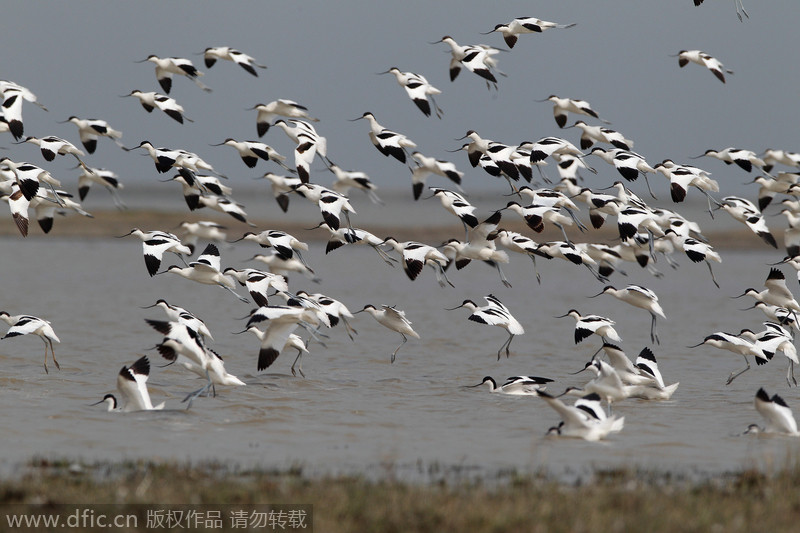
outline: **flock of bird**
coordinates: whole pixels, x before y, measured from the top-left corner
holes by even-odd
[[[456,287],[446,272],[480,262],[493,266],[503,286],[512,287],[501,266],[510,262],[509,252],[530,257],[540,284],[537,261],[555,259],[585,269],[604,286],[596,296],[608,295],[649,314],[652,346],[660,344],[655,322],[668,316],[654,291],[635,283],[614,288],[607,280],[630,263],[662,277],[654,265],[659,256],[675,267],[674,254],[683,252],[694,263],[705,262],[718,288],[710,262],[722,262],[696,223],[673,209],[695,190],[706,197],[710,217],[722,209],[774,249],[779,244],[762,213],[778,195],[787,197],[777,203],[789,224],[783,235],[788,255],[781,263],[800,271],[800,205],[794,198],[800,176],[800,154],[778,149],[756,151],[729,148],[706,151],[698,157],[714,158],[745,172],[757,171],[758,201],[733,196],[715,197],[721,188],[705,169],[667,159],[656,163],[633,151],[633,140],[609,127],[587,101],[552,95],[540,102],[552,104],[556,131],[580,130],[578,142],[552,135],[512,144],[484,138],[472,129],[460,138],[465,161],[445,161],[423,154],[411,139],[382,125],[371,111],[352,119],[367,122],[366,136],[380,153],[409,168],[413,200],[438,198],[443,208],[459,220],[464,231],[438,245],[376,236],[360,226],[348,192],[359,189],[373,203],[384,204],[366,173],[341,169],[328,156],[327,139],[313,126],[317,121],[304,106],[287,98],[252,106],[258,138],[282,130],[293,144],[293,164],[265,142],[228,138],[216,145],[233,147],[249,169],[263,161],[281,168],[264,174],[279,208],[287,212],[292,198],[303,198],[319,207],[318,228],[328,231],[327,253],[352,245],[369,245],[386,265],[386,276],[396,276],[398,263],[408,278],[417,281],[429,266],[441,287]],[[220,172],[198,155],[183,149],[157,147],[145,139],[132,148],[121,144],[122,133],[103,120],[71,117],[84,150],[63,138],[24,136],[22,101],[39,104],[32,91],[8,80],[1,82],[3,128],[17,141],[39,145],[44,162],[71,155],[80,170],[76,200],[52,174],[35,163],[0,159],[0,191],[22,236],[28,236],[30,209],[45,234],[51,230],[56,212],[71,212],[90,217],[80,204],[94,184],[107,188],[118,208],[126,207],[119,194],[124,185],[113,171],[89,166],[88,160],[105,137],[127,151],[142,151],[152,158],[157,174],[173,174],[189,211],[211,208],[252,229],[229,242],[226,227],[214,221],[184,222],[180,236],[162,230],[133,228],[127,235],[141,239],[145,266],[150,276],[171,274],[199,284],[218,285],[243,302],[255,305],[241,331],[257,337],[257,371],[269,368],[285,350],[298,350],[291,372],[304,375],[300,360],[313,343],[324,347],[325,330],[341,325],[352,340],[356,332],[350,321],[362,311],[403,340],[390,354],[391,363],[409,338],[421,338],[397,304],[365,305],[355,314],[336,298],[297,287],[286,275],[301,274],[308,281],[320,281],[306,256],[309,245],[278,228],[257,231]],[[495,393],[538,396],[562,418],[547,433],[596,441],[623,429],[625,418],[612,413],[612,405],[631,398],[653,401],[670,399],[679,385],[665,383],[651,347],[644,347],[633,361],[621,348],[622,338],[611,318],[570,309],[561,316],[574,318],[574,344],[596,338],[602,343],[583,369],[593,375],[582,388],[570,387],[561,396],[545,391],[555,380],[538,376],[514,376],[501,383],[488,376],[481,381]],[[748,289],[745,293],[768,318],[763,332],[711,333],[700,344],[741,354],[748,366],[728,376],[728,383],[750,367],[750,356],[761,366],[781,351],[788,359],[787,384],[796,385],[792,366],[799,361],[793,344],[800,308],[779,268],[772,266],[762,291]],[[211,328],[189,311],[162,299],[149,307],[161,308],[167,319],[145,319],[161,338],[156,350],[163,358],[205,378],[205,385],[184,397],[190,407],[198,397],[216,395],[216,388],[246,384],[226,370],[222,357],[211,348]],[[186,58],[150,56],[140,62],[152,62],[162,93],[133,90],[125,96],[136,97],[147,112],[158,109],[180,124],[192,121],[170,93],[175,76],[186,78],[208,93],[212,90],[199,80],[204,74]],[[449,78],[454,82],[463,68],[497,90],[499,48],[483,44],[461,45],[450,35],[437,40],[450,49]],[[146,384],[152,364],[145,355],[117,373],[117,396],[108,393],[102,400],[110,410],[134,411],[164,408],[151,402]],[[508,336],[495,355],[510,357],[512,340],[526,333],[523,323],[492,293],[482,305],[469,298],[450,310],[465,308],[471,321],[504,329]],[[427,119],[445,116],[434,97],[442,93],[423,75],[393,67],[380,74],[391,74]],[[500,33],[510,51],[523,53],[525,35],[555,29],[581,31],[572,25],[526,17],[499,24],[485,34]],[[798,435],[797,426],[784,400],[761,389],[755,394],[755,406],[768,422],[761,431]],[[1,312],[0,317],[11,326],[4,338],[34,333],[45,342],[45,371],[49,354],[58,368],[53,345],[60,340],[47,319]],[[509,188],[493,206],[474,206],[462,187],[465,163]],[[219,243],[250,241],[266,251],[254,257],[264,268],[223,267]],[[226,46],[204,50],[205,67],[210,68],[219,60],[231,61],[256,78],[265,67],[248,55]],[[664,178],[673,205],[656,207],[635,194],[625,185],[642,177],[656,200],[648,175]],[[722,83],[729,72],[718,60],[697,49],[678,53],[680,68],[691,61],[709,69]],[[605,165],[620,175],[604,189],[584,186],[584,173],[603,174],[592,165]],[[558,227],[564,240],[538,242],[533,239],[548,226]],[[312,163],[320,160],[335,177],[331,187],[322,184]],[[613,239],[601,242],[598,230],[616,221]],[[504,227],[516,222],[528,235]],[[442,180],[445,185],[427,186],[427,179]],[[165,256],[180,262],[165,267]],[[554,164],[558,180],[546,171]],[[591,240],[573,240],[579,232]],[[736,12],[747,15],[739,1]]]

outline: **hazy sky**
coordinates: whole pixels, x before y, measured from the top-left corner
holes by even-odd
[[[12,2],[4,6],[4,43],[0,77],[28,86],[50,110],[47,114],[29,103],[24,107],[25,135],[58,135],[79,143],[75,126],[56,123],[72,116],[104,118],[124,133],[123,142],[130,147],[147,138],[153,145],[194,150],[237,183],[278,167],[262,163],[254,170],[246,169],[232,148],[207,146],[227,138],[257,139],[253,105],[280,98],[296,99],[320,119],[316,129],[328,138],[328,155],[343,168],[363,170],[383,189],[410,189],[409,170],[401,164],[378,153],[368,141],[366,121],[347,121],[371,110],[384,126],[407,134],[424,154],[453,160],[465,173],[464,189],[506,189],[503,184],[468,165],[465,153],[446,153],[462,144],[454,139],[472,128],[488,138],[511,144],[555,134],[577,142],[578,130],[559,130],[552,117],[552,104],[534,102],[553,94],[587,100],[614,128],[635,141],[634,149],[653,163],[668,158],[683,162],[709,148],[740,147],[759,151],[771,147],[800,151],[798,139],[800,81],[798,66],[800,3],[796,0],[744,1],[751,18],[739,23],[731,0],[709,0],[697,8],[691,0],[640,2],[616,0],[564,0],[544,2],[430,1],[323,1],[309,2],[155,2]],[[500,34],[480,35],[500,23],[524,15],[561,23],[578,23],[574,28],[522,36],[513,51],[500,54],[500,88],[490,92],[483,81],[465,70],[453,84],[447,74],[449,55],[445,44],[428,44],[449,33],[461,44],[484,43],[506,48]],[[159,91],[151,63],[135,64],[149,55],[188,57],[206,74],[201,80],[214,91],[206,94],[187,79],[175,79],[171,93],[195,122],[181,126],[161,113],[146,114],[135,99],[118,97],[135,89]],[[392,77],[375,75],[393,66],[423,74],[444,93],[436,99],[445,112],[443,120],[423,117]],[[91,166],[112,168],[126,184],[159,179],[149,158],[122,151],[108,140],[86,159]],[[207,46],[237,47],[268,66],[256,79],[228,61],[206,70],[199,55]],[[48,168],[74,191],[77,171],[70,171],[71,161],[44,162],[31,145],[14,146],[6,133],[3,154]],[[735,72],[724,86],[708,71],[692,63],[681,70],[672,54],[694,47],[710,53]],[[756,191],[740,185],[748,176],[711,158],[693,162],[712,172],[726,192]],[[261,139],[291,159],[292,145],[281,131],[273,129]],[[618,175],[596,159],[601,175],[590,179],[590,185],[608,185]],[[327,185],[333,175],[317,170],[311,180]],[[667,194],[662,177],[653,188]]]

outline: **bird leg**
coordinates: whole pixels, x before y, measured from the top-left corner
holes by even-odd
[[[378,246],[372,246],[373,248],[384,261],[390,266],[394,267],[393,262],[398,262],[397,259],[390,256],[383,250]]]
[[[201,388],[189,394],[184,398],[183,402],[188,401],[187,410],[191,407],[193,400],[197,397],[208,391],[213,385],[207,369],[206,370],[206,375],[208,383]]]
[[[564,235],[565,242],[571,244],[571,242],[568,237],[563,226],[559,223],[554,223],[562,232],[563,237]]]
[[[797,386],[797,382],[794,376],[793,368],[794,364],[794,362],[790,360],[789,362],[789,366],[787,372],[787,382],[790,387],[795,386]]]
[[[358,333],[357,332],[350,324],[344,316],[340,316],[342,321],[345,326],[346,331],[349,337],[354,341],[354,339],[353,335]]]
[[[220,283],[219,286],[222,287],[227,290],[241,301],[245,303],[249,303],[249,300],[236,293],[234,290]]]
[[[541,285],[541,278],[537,268],[535,256],[531,254],[529,254],[529,256],[534,264],[534,268],[538,284]]]
[[[743,355],[744,360],[745,358],[746,363],[746,367],[743,369],[737,372],[732,372],[729,376],[728,381],[727,379],[726,385],[728,385],[737,377],[745,372],[750,369],[750,364],[746,357],[746,356]]]
[[[401,335],[403,339],[402,343],[397,347],[391,355],[390,363],[394,363],[396,355],[396,354],[399,350],[407,341],[407,337],[403,334],[401,332]]]
[[[53,361],[58,369],[60,370],[60,366],[55,357],[54,349],[52,340],[48,339],[48,344],[49,342],[50,349],[52,356]]]
[[[660,344],[660,342],[657,335],[656,328],[656,318],[657,318],[655,314],[651,313],[651,341],[657,343],[655,344]]]
[[[300,360],[302,355],[302,351],[298,349],[298,354],[296,358],[291,367],[291,371],[293,376],[296,376],[295,366]],[[302,377],[305,378],[305,375],[302,370],[302,366],[303,365],[299,364],[298,369]]]
[[[512,286],[511,284],[506,277],[501,268],[499,263],[495,262],[492,262],[498,272],[502,282],[505,286],[511,288]]]
[[[445,282],[451,286],[451,287],[455,287],[452,283],[447,277],[443,267],[435,262],[433,267],[435,272],[436,272],[437,280],[440,286],[445,287]]]
[[[513,339],[514,335],[515,334],[509,334],[509,336],[507,340],[503,343],[498,351],[497,355],[498,357],[498,361],[500,360],[501,354],[504,348],[507,358],[509,357],[510,348],[510,344]]]
[[[646,173],[642,172],[643,177],[645,181],[649,193],[653,199],[657,199],[653,193],[650,186],[648,178]]]
[[[429,95],[435,109],[437,117],[441,119],[443,115],[443,111],[438,105],[435,101],[433,95]]]
[[[712,278],[712,280],[718,289],[720,287],[718,283],[715,278],[710,262],[706,261],[706,263]]]

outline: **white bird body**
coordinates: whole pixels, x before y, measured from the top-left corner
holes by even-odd
[[[413,337],[418,339],[421,337],[412,328],[412,322],[405,316],[405,312],[397,309],[393,306],[383,305],[378,310],[373,304],[367,304],[360,310],[355,313],[368,312],[380,324],[386,328],[400,333],[403,339],[402,343],[397,347],[391,355],[390,363],[394,362],[396,354],[399,350],[407,341],[407,336]]]
[[[432,174],[447,178],[454,182],[456,185],[460,185],[464,172],[458,171],[454,163],[426,156],[418,151],[413,151],[411,157],[419,164],[412,169],[412,187],[415,200],[419,198],[424,188],[426,178]]]
[[[241,67],[253,76],[258,77],[255,67],[266,69],[267,67],[257,63],[254,58],[236,49],[227,46],[209,47],[205,49],[203,53],[205,66],[210,69],[218,60],[225,60],[233,62]]]
[[[163,259],[164,253],[169,252],[179,255],[191,255],[192,251],[188,246],[184,245],[178,237],[171,233],[160,231],[143,231],[138,228],[133,228],[130,232],[121,237],[132,235],[138,237],[142,242],[142,246],[144,259],[148,272],[151,277],[157,273]]]
[[[440,119],[443,113],[433,99],[434,95],[441,94],[441,91],[435,87],[422,75],[411,72],[404,72],[395,67],[393,67],[384,73],[390,73],[394,75],[398,84],[402,86],[406,91],[409,97],[426,116],[431,116],[431,106],[427,99],[430,97],[437,115]]]
[[[224,288],[230,292],[240,300],[246,302],[248,301],[239,295],[234,291],[235,285],[234,281],[227,275],[221,272],[221,260],[218,248],[213,243],[209,243],[204,250],[198,257],[196,261],[190,262],[186,267],[182,268],[176,265],[170,266],[165,272],[176,274],[188,280],[203,284],[214,285],[218,285]]]
[[[184,108],[175,99],[163,94],[151,91],[147,92],[138,90],[132,90],[127,96],[131,96],[137,98],[142,106],[148,113],[157,108],[174,120],[183,125],[184,120],[190,122],[194,121],[184,115]]]
[[[306,107],[294,101],[286,99],[279,99],[265,104],[257,104],[252,109],[258,111],[256,119],[258,136],[261,137],[267,132],[277,117],[283,117],[315,122],[319,119],[310,116]]]
[[[505,305],[494,295],[491,294],[484,297],[487,303],[485,306],[479,306],[471,300],[464,300],[461,305],[452,309],[457,309],[463,307],[471,311],[471,315],[467,319],[479,323],[500,327],[506,330],[509,336],[497,353],[499,361],[501,354],[504,348],[508,358],[510,351],[510,344],[515,336],[525,334],[524,328],[513,316]]]
[[[369,112],[364,112],[362,116],[354,120],[366,119],[370,125],[369,137],[373,145],[384,155],[388,157],[391,156],[403,163],[406,163],[407,157],[407,150],[416,148],[416,144],[403,134],[388,129],[378,123],[373,113]]]
[[[219,145],[231,146],[236,150],[242,160],[248,168],[254,168],[260,158],[265,161],[273,161],[288,170],[289,169],[284,162],[286,157],[277,152],[274,148],[264,143],[256,141],[238,141],[232,138],[228,138]]]
[[[725,73],[733,74],[733,71],[726,69],[718,59],[700,50],[681,50],[678,54],[679,66],[683,67],[690,62],[697,64],[706,68],[712,72],[722,83],[725,83]]]
[[[50,322],[44,319],[29,315],[10,315],[3,310],[0,314],[0,318],[7,323],[10,327],[2,339],[29,334],[37,335],[41,338],[45,345],[45,351],[44,368],[48,373],[47,364],[48,346],[52,355],[53,361],[59,370],[60,366],[55,357],[53,347],[53,343],[60,343],[60,340],[56,334]]]
[[[658,343],[658,337],[656,331],[656,317],[666,318],[657,295],[651,290],[645,287],[638,285],[629,285],[622,289],[617,289],[612,286],[606,286],[597,296],[604,294],[609,294],[622,301],[627,303],[632,306],[647,310],[651,315],[651,341]]]
[[[517,396],[527,396],[536,395],[538,390],[546,390],[546,384],[553,381],[552,379],[535,376],[514,376],[510,377],[503,383],[499,385],[492,377],[487,376],[475,387],[487,384],[491,392]]]
[[[110,137],[117,145],[121,146],[119,140],[122,136],[121,132],[112,128],[107,121],[100,119],[82,119],[75,116],[70,116],[67,120],[78,128],[81,142],[89,154],[95,153],[98,137]]]
[[[556,95],[550,95],[545,101],[549,101],[554,104],[553,113],[557,125],[562,128],[566,125],[568,118],[568,113],[572,113],[589,116],[598,119],[600,118],[596,111],[593,110],[588,101],[568,98],[562,98]]]
[[[541,33],[550,29],[565,29],[570,28],[576,25],[575,23],[563,24],[542,20],[534,17],[521,17],[514,19],[507,23],[497,24],[491,32],[501,32],[508,48],[513,48],[517,41],[520,34]]]
[[[590,394],[576,401],[574,405],[567,405],[561,400],[541,390],[536,393],[547,402],[549,406],[561,416],[562,422],[557,426],[551,429],[547,434],[556,434],[561,436],[581,438],[588,441],[597,441],[603,439],[611,433],[621,431],[624,425],[624,417],[606,417],[605,413],[599,408],[600,398],[595,394]],[[584,405],[587,400],[591,405]]]
[[[776,394],[770,397],[763,388],[760,388],[755,395],[754,404],[756,409],[766,422],[766,426],[763,431],[769,433],[785,434],[791,436],[800,436],[796,420],[791,410],[783,399]],[[750,429],[752,433],[752,425]]]
[[[192,80],[195,84],[206,92],[212,91],[197,79],[204,74],[198,70],[188,58],[169,57],[161,58],[155,55],[150,55],[143,61],[152,62],[155,66],[155,75],[161,87],[167,95],[170,93],[173,74],[182,75]]]
[[[258,372],[268,368],[277,358],[289,341],[290,336],[302,322],[317,327],[321,322],[321,315],[325,313],[317,308],[309,308],[289,306],[261,306],[253,313],[248,321],[246,330],[257,336],[261,342],[257,366]],[[257,326],[263,322],[267,322],[267,329],[262,332]]]
[[[575,331],[574,333],[575,345],[591,335],[595,334],[603,338],[605,343],[606,337],[617,342],[623,341],[613,327],[617,323],[610,319],[597,315],[582,315],[577,311],[573,309],[561,317],[570,316],[576,320]]]
[[[162,410],[165,405],[165,401],[155,406],[152,403],[147,387],[146,383],[149,376],[150,366],[148,356],[143,356],[129,367],[123,366],[117,377],[117,389],[121,397],[122,403],[122,412],[130,412],[146,410]]]

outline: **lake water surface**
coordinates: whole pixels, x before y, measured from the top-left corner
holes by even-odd
[[[138,239],[68,239],[48,237],[2,237],[0,308],[12,314],[31,314],[50,319],[61,340],[55,350],[62,369],[43,372],[43,343],[32,335],[0,341],[0,398],[4,422],[2,464],[8,469],[33,456],[80,458],[87,461],[136,459],[217,460],[244,466],[284,469],[296,464],[315,474],[364,473],[427,480],[449,470],[489,477],[511,469],[573,475],[604,467],[643,466],[685,473],[713,474],[749,466],[768,467],[798,456],[800,439],[740,435],[750,423],[762,421],[753,406],[754,393],[762,386],[800,410],[800,393],[785,384],[787,360],[782,355],[725,385],[728,374],[744,365],[740,356],[706,347],[687,349],[714,331],[760,330],[764,317],[757,311],[739,311],[752,301],[730,299],[748,287],[760,287],[781,251],[723,252],[723,263],[714,267],[721,289],[714,288],[705,266],[680,257],[677,271],[658,261],[665,277],[656,279],[635,265],[627,265],[628,278],[615,273],[612,284],[641,283],[657,292],[668,319],[658,323],[662,345],[649,344],[649,315],[609,296],[586,299],[603,288],[585,269],[555,260],[538,262],[543,284],[537,285],[529,259],[514,254],[505,270],[514,288],[504,288],[493,270],[479,263],[449,274],[456,288],[440,288],[429,268],[413,283],[398,268],[389,268],[370,248],[348,247],[325,255],[323,243],[314,243],[306,256],[323,281],[319,286],[300,276],[290,277],[290,288],[328,294],[356,311],[368,303],[396,305],[405,311],[422,339],[410,339],[390,365],[389,355],[402,339],[363,313],[351,322],[359,334],[351,341],[341,326],[327,331],[326,348],[313,341],[304,360],[305,380],[288,372],[295,352],[283,353],[267,372],[256,373],[258,339],[241,331],[250,308],[219,287],[199,285],[174,275],[147,276]],[[593,337],[575,346],[572,318],[553,318],[573,308],[614,318],[626,351],[633,359],[644,346],[653,348],[666,383],[681,382],[671,401],[626,400],[613,407],[626,418],[623,431],[598,444],[543,436],[560,418],[539,398],[502,396],[474,386],[487,374],[498,380],[526,373],[553,378],[551,393],[586,383],[589,373],[575,375],[601,343]],[[216,340],[210,345],[225,358],[227,369],[247,383],[245,387],[217,387],[217,397],[198,398],[189,411],[181,399],[204,382],[180,368],[167,367],[153,347],[162,338],[144,322],[146,318],[165,319],[159,309],[141,309],[160,298],[184,307],[205,320]],[[164,412],[112,413],[93,403],[115,389],[117,371],[146,352],[151,360],[150,392],[154,402],[167,401]],[[469,322],[467,310],[445,311],[469,298],[479,302],[491,292],[501,299],[527,330],[513,342],[511,356],[497,361],[495,353],[506,337],[504,330]],[[262,251],[252,242],[221,246],[223,266],[263,266],[248,259]],[[791,287],[796,290],[794,273],[785,268]]]

